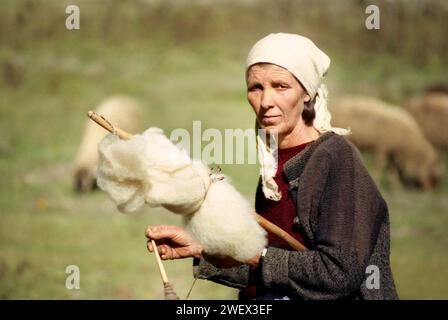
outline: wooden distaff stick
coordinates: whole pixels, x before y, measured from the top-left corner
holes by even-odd
[[[160,255],[158,251],[157,246],[154,240],[151,240],[151,241],[154,251],[161,276],[164,287],[164,291],[165,299],[168,300],[179,300],[179,298],[173,288],[167,277],[166,272],[161,260]]]
[[[164,287],[164,294],[166,300],[179,300],[179,297],[177,295],[168,279],[167,275],[158,251],[157,246],[154,240],[150,240],[154,249],[154,252],[156,257],[157,263],[162,280]],[[88,111],[87,116],[108,131],[118,136],[124,140],[128,140],[132,138],[132,134],[130,134],[123,130],[119,128],[114,127],[107,119],[100,115],[99,115],[92,111]]]
[[[307,250],[308,249],[297,240],[288,233],[279,227],[258,214],[254,213],[256,221],[257,221],[260,226],[261,226],[267,231],[273,234],[274,234],[283,240],[294,249],[297,251],[301,251],[302,252]]]
[[[282,229],[256,213],[254,213],[257,222],[267,231],[277,236],[283,240],[294,249],[298,251],[305,251],[308,249],[292,236]],[[126,140],[131,139],[133,135],[119,128],[113,126],[108,120],[92,111],[87,112],[87,116],[91,119],[110,132],[115,134],[122,139]]]

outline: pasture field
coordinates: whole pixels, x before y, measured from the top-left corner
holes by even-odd
[[[6,78],[0,80],[0,299],[163,299],[162,286],[154,257],[146,252],[144,232],[146,226],[163,223],[181,224],[180,218],[162,209],[149,209],[133,215],[124,215],[118,212],[105,193],[99,191],[84,195],[75,194],[72,188],[71,169],[86,119],[85,114],[107,96],[114,94],[126,94],[137,98],[144,107],[143,121],[146,127],[157,126],[169,134],[174,128],[184,128],[191,131],[193,121],[201,120],[202,129],[253,128],[254,117],[245,97],[244,63],[246,54],[252,44],[268,30],[301,31],[294,25],[278,24],[255,31],[255,17],[248,18],[251,27],[247,33],[228,34],[228,13],[222,13],[221,20],[212,22],[204,18],[215,29],[211,35],[194,31],[207,29],[207,25],[192,25],[198,15],[206,16],[207,11],[200,6],[193,12],[176,13],[174,17],[167,15],[157,34],[145,39],[145,34],[125,37],[115,23],[109,34],[75,32],[40,34],[34,39],[30,30],[48,30],[42,24],[58,23],[60,19],[45,21],[45,12],[39,11],[40,19],[26,19],[26,26],[16,33],[25,40],[15,39],[1,31],[0,65],[17,58],[21,66],[21,80],[19,86],[10,86]],[[400,299],[448,299],[448,177],[446,173],[441,184],[436,190],[425,192],[410,188],[390,189],[384,184],[381,188],[390,210],[392,240],[391,258],[393,271]],[[435,56],[417,64],[385,51],[360,53],[353,59],[339,46],[327,50],[332,58],[332,67],[328,77],[329,94],[354,93],[370,94],[398,103],[408,94],[417,92],[428,84],[446,79],[446,65]],[[243,194],[253,201],[258,172],[256,165],[222,165],[223,170]],[[184,298],[193,280],[192,260],[166,261],[167,273],[180,297]],[[198,280],[189,299],[236,299],[236,290],[205,281]],[[65,268],[70,265],[78,265],[81,273],[81,290],[67,290]],[[15,9],[12,1],[1,3],[0,19]],[[101,27],[101,20],[85,19],[86,28],[91,31]],[[170,27],[176,17],[182,17],[189,30],[178,30],[183,25]],[[365,164],[372,170],[371,155],[365,154]],[[447,166],[448,156],[440,151]],[[11,28],[7,18],[2,25]],[[87,17],[95,17],[93,9]],[[132,30],[140,30],[137,24]]]

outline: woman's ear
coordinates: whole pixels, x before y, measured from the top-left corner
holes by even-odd
[[[305,94],[304,98],[304,102],[306,103],[310,102],[311,98],[308,94]]]

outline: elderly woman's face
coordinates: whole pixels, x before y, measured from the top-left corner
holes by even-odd
[[[310,97],[292,74],[287,70],[274,64],[258,64],[251,67],[248,72],[247,83],[247,98],[256,114],[257,120],[261,128],[265,128],[268,132],[273,129],[278,130],[278,135],[286,135],[294,130],[301,118],[301,115],[304,107],[304,103],[309,101]]]

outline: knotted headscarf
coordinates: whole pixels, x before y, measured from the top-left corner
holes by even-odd
[[[331,125],[331,115],[328,110],[327,105],[327,101],[328,91],[322,81],[328,70],[331,62],[330,58],[313,43],[310,39],[296,34],[277,33],[268,35],[257,42],[249,52],[246,62],[246,73],[252,65],[259,63],[269,63],[277,65],[286,69],[294,75],[301,83],[314,102],[315,116],[313,123],[314,128],[321,133],[332,131],[340,135],[347,135],[351,131],[340,128],[333,128]],[[258,153],[261,167],[262,187],[265,197],[272,200],[278,201],[282,198],[274,179],[277,169],[277,161],[275,152],[277,145],[273,146],[257,134],[257,139]]]

